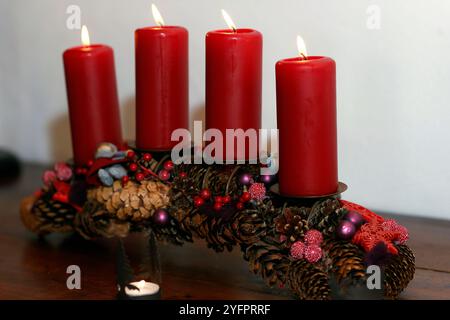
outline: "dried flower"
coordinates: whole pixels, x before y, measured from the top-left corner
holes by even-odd
[[[72,176],[72,170],[66,163],[62,162],[59,162],[55,164],[54,169],[56,173],[56,175],[59,180],[66,181],[70,180],[70,179]]]
[[[51,170],[46,170],[43,175],[42,178],[43,181],[46,186],[51,186],[54,181],[55,181],[57,177],[55,172]]]

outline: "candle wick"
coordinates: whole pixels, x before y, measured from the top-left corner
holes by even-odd
[[[303,61],[304,60],[308,60],[307,56],[303,53],[300,53],[300,55]]]

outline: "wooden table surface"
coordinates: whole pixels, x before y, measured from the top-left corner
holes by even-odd
[[[23,227],[19,217],[19,207],[20,199],[36,190],[40,185],[40,177],[44,167],[30,164],[24,168],[21,178],[12,184],[0,187],[0,299],[115,299],[115,242],[111,240],[86,241],[75,235],[52,235],[41,240]],[[217,254],[206,248],[206,244],[201,241],[181,247],[161,245],[160,249],[161,253],[163,277],[162,290],[164,299],[293,299],[288,289],[268,288],[259,277],[249,272],[247,265],[238,250],[228,253]],[[450,299],[450,221],[435,220],[402,216],[397,216],[398,220],[409,229],[410,237],[409,244],[416,254],[416,271],[415,278],[401,295],[400,299]],[[66,286],[66,268],[70,265],[78,265],[81,269],[81,290],[68,290]],[[126,245],[132,259],[136,256],[143,241],[136,236],[126,241]]]

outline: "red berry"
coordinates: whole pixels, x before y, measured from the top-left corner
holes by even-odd
[[[187,173],[183,172],[182,171],[179,175],[179,177],[183,179],[186,178],[187,178]]]
[[[143,173],[137,173],[135,176],[136,180],[138,181],[142,181],[145,177]]]
[[[213,207],[215,211],[220,211],[222,208],[222,203],[218,202],[215,202]]]
[[[152,155],[148,153],[145,153],[143,156],[144,161],[148,161],[147,162],[151,160],[152,159]]]
[[[216,203],[220,203],[223,204],[224,200],[223,202],[223,197],[221,196],[215,196],[214,199]]]
[[[238,210],[242,210],[244,208],[244,204],[242,202],[238,202],[236,205],[236,207]]]
[[[204,199],[205,200],[209,199],[211,196],[211,191],[210,193],[209,189],[208,189],[204,188],[206,189],[202,189],[200,193],[200,197]]]
[[[94,161],[93,160],[89,160],[87,163],[88,168],[89,167],[92,167],[94,163]]]
[[[243,192],[241,196],[241,200],[244,202],[250,201],[251,200],[251,196],[249,192]]]
[[[130,182],[130,177],[128,176],[123,176],[122,179],[122,184],[123,186],[127,184],[128,182],[129,180]]]
[[[168,170],[169,171],[173,170],[174,166],[174,163],[170,160],[169,160],[165,162],[164,165],[164,169]]]
[[[127,158],[129,159],[133,159],[135,156],[135,152],[131,150],[127,152]]]
[[[75,171],[76,176],[77,175],[81,175],[82,173],[82,168],[76,168]]]
[[[167,172],[169,171],[163,169],[163,170],[160,171],[158,175],[159,177],[162,181],[166,181],[166,180],[170,179],[170,172]]]
[[[134,172],[135,171],[139,168],[138,167],[136,163],[132,163],[131,165],[130,163],[129,169]]]
[[[231,202],[231,197],[228,195],[225,196],[221,199],[223,199],[223,203],[227,203]]]
[[[88,171],[86,168],[81,168],[81,173],[82,175],[86,175]]]
[[[203,205],[204,203],[204,199],[200,198],[202,197],[196,196],[194,199],[194,203],[195,207],[199,207]]]

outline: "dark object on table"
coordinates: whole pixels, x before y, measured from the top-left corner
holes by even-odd
[[[122,239],[119,239],[119,243],[117,251],[117,258],[116,262],[117,274],[117,283],[118,291],[117,298],[120,300],[161,300],[161,291],[160,287],[161,279],[161,267],[158,250],[154,233],[150,231],[148,235],[148,247],[145,251],[143,260],[139,268],[140,273],[135,275],[128,256]],[[136,278],[137,281],[132,281]]]
[[[0,185],[10,182],[17,178],[19,176],[21,167],[19,160],[11,153],[0,149]]]

